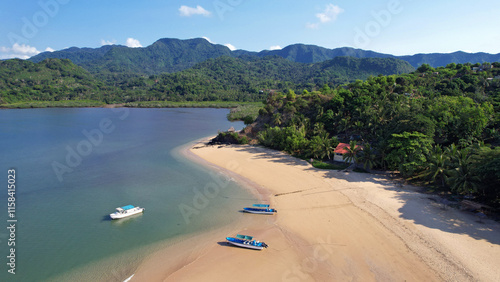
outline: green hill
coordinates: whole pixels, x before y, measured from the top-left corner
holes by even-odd
[[[0,103],[14,103],[24,101],[47,101],[70,100],[82,100],[86,99],[99,101],[103,100],[103,94],[105,90],[108,90],[104,83],[96,79],[86,70],[74,64],[69,59],[47,59],[39,63],[34,63],[27,61],[16,59],[0,61]]]
[[[75,47],[64,50],[53,52],[45,52],[31,58],[29,60],[35,62],[39,62],[47,58],[67,58],[86,69],[92,73],[108,74],[111,73],[125,73],[146,75],[159,74],[167,72],[171,73],[187,69],[193,66],[197,63],[202,62],[208,59],[223,56],[230,56],[231,52],[227,46],[211,44],[206,40],[201,38],[185,40],[165,38],[157,41],[148,47],[140,48],[129,48],[124,46],[110,45],[95,49],[85,48],[80,49]]]
[[[226,57],[211,59],[196,65],[190,69],[180,72],[151,77],[142,81],[142,85],[153,85],[146,89],[151,99],[160,100],[166,100],[171,99],[177,101],[186,99],[195,100],[214,100],[218,99],[232,101],[249,101],[262,100],[269,91],[284,91],[291,89],[300,92],[305,89],[312,91],[321,88],[326,84],[332,87],[360,79],[364,80],[371,76],[408,73],[415,69],[406,62],[395,59],[377,59],[371,58],[361,59],[342,57],[338,57],[332,60],[315,64],[305,64],[292,62],[278,56],[268,57],[261,58],[249,57],[245,59]],[[147,98],[144,94],[138,92],[137,95]],[[140,97],[128,97],[135,100]]]
[[[109,51],[114,48],[125,47],[123,46],[110,45],[106,45],[99,48],[83,48],[73,47],[66,49],[58,51],[50,52],[43,52],[27,60],[36,63],[40,62],[46,59],[54,58],[63,59],[67,59],[71,60],[75,64],[81,66],[89,66],[91,62],[99,59],[103,57]]]
[[[22,101],[51,101],[88,99],[109,102],[164,101],[262,101],[270,91],[285,91],[289,89],[300,91],[306,89],[310,91],[321,88],[326,84],[332,87],[371,76],[406,73],[415,70],[406,62],[394,59],[377,59],[371,58],[361,59],[342,57],[316,64],[307,64],[292,62],[278,56],[259,58],[255,57],[237,58],[222,56],[199,63],[189,69],[178,72],[147,76],[128,73],[100,73],[93,75],[67,59],[48,59],[36,64],[28,61],[14,60],[3,61],[0,65],[0,90],[2,103],[12,103]]]
[[[290,61],[310,64],[331,60],[337,57],[372,58],[394,58],[406,61],[416,68],[423,64],[429,64],[434,67],[445,66],[450,63],[478,63],[500,61],[500,54],[474,53],[457,52],[446,54],[419,54],[407,56],[397,56],[365,50],[346,47],[330,49],[314,45],[294,44],[279,50],[267,50],[256,52],[241,50],[230,51],[226,46],[213,44],[202,38],[182,40],[178,39],[165,38],[159,40],[147,47],[136,48],[114,45],[109,45],[94,49],[90,48],[79,48],[73,47],[68,49],[52,52],[45,52],[28,59],[34,62],[40,62],[48,58],[62,58],[69,59],[76,64],[83,67],[92,73],[129,73],[145,75],[154,75],[167,72],[171,73],[187,69],[208,59],[226,56],[248,58],[248,57],[261,58],[268,56],[279,56]]]

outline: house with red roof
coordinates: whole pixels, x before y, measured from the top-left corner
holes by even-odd
[[[343,155],[347,153],[348,153],[348,149],[350,148],[350,144],[346,143],[339,143],[337,147],[335,148],[334,153],[334,161],[344,162]],[[363,150],[363,146],[357,144],[355,148],[359,150],[356,151],[360,151]],[[353,161],[349,162],[352,163]]]

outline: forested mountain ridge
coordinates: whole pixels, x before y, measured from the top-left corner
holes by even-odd
[[[74,47],[60,51],[50,52],[44,52],[29,59],[34,62],[40,62],[45,59],[50,58],[63,58],[72,60],[74,63],[83,67],[92,73],[126,73],[150,75],[167,72],[171,73],[187,69],[193,66],[197,63],[202,62],[208,59],[223,56],[231,56],[231,51],[226,46],[209,43],[207,40],[200,38],[184,40],[165,38],[157,41],[151,45],[143,48],[133,48],[117,45],[108,45],[96,49],[86,48],[81,49]]]
[[[329,49],[314,45],[298,44],[294,44],[285,47],[279,50],[265,50],[258,53],[255,55],[260,57],[272,55],[276,55],[295,62],[308,63],[314,63],[321,62],[338,57],[345,56],[357,58],[383,58],[396,57],[391,55],[347,47]]]
[[[57,51],[49,52],[43,52],[28,59],[30,61],[36,63],[40,62],[46,59],[52,58],[63,59],[68,59],[77,65],[82,66],[88,66],[91,62],[103,57],[106,53],[112,49],[117,48],[126,48],[125,46],[115,45],[105,45],[99,48],[83,48],[73,47]]]
[[[346,56],[358,58],[393,58],[405,60],[416,68],[425,63],[434,67],[445,66],[450,63],[478,63],[500,61],[500,54],[474,53],[457,52],[446,54],[420,54],[405,56],[397,56],[347,47],[330,49],[314,45],[294,44],[279,50],[265,50],[258,52],[239,50],[232,51],[226,46],[211,43],[202,38],[184,40],[168,38],[164,38],[157,41],[150,46],[138,48],[132,48],[116,45],[109,45],[94,49],[90,48],[71,48],[53,52],[44,52],[29,59],[34,62],[39,62],[48,58],[62,58],[69,59],[92,73],[128,73],[148,75],[159,74],[166,72],[171,73],[187,69],[208,59],[223,56],[242,57],[254,57],[279,56],[293,62],[310,63],[317,63],[333,59],[340,56]]]
[[[490,54],[481,52],[477,53],[469,53],[461,51],[456,52],[443,54],[444,53],[421,54],[417,54],[410,56],[396,56],[400,59],[409,62],[413,67],[417,68],[423,64],[427,64],[433,67],[443,67],[451,63],[460,64],[470,63],[475,64],[475,63],[496,62],[500,62],[500,54]]]
[[[258,101],[264,100],[268,91],[283,91],[289,89],[300,91],[306,89],[311,91],[322,87],[326,84],[332,87],[359,79],[366,79],[370,76],[407,73],[415,70],[406,62],[394,59],[376,59],[370,58],[362,59],[342,57],[316,64],[305,64],[292,62],[278,56],[236,58],[223,56],[202,62],[189,69],[180,72],[146,76],[133,74],[104,74],[94,75],[64,59],[48,59],[36,64],[28,61],[12,60],[2,62],[4,67],[0,66],[0,93],[3,103],[10,103],[34,100],[54,101],[90,99],[108,103],[117,102],[154,101]],[[77,87],[67,87],[70,78],[79,83]],[[10,74],[15,70],[15,75]]]

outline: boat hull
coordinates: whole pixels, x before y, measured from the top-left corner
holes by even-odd
[[[275,213],[273,212],[268,212],[254,211],[250,211],[244,210],[244,212],[255,214],[262,214],[271,215]]]
[[[256,246],[244,244],[236,242],[228,241],[230,244],[240,247],[251,249],[257,250],[261,250],[265,247],[260,246]]]
[[[137,208],[133,210],[128,210],[124,213],[117,213],[119,212],[112,213],[110,214],[110,218],[114,220],[117,219],[125,218],[130,216],[138,214],[143,213],[145,209],[143,208]]]
[[[276,212],[278,212],[274,209],[268,209],[250,208],[244,208],[243,211],[248,213],[259,214],[273,215]]]

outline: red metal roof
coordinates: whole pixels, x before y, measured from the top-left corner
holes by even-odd
[[[350,148],[350,144],[346,143],[339,143],[335,150],[334,149],[334,153],[337,153],[344,154],[348,152],[346,148]],[[364,146],[358,145],[357,144],[355,148],[359,148],[359,150],[362,150]]]

